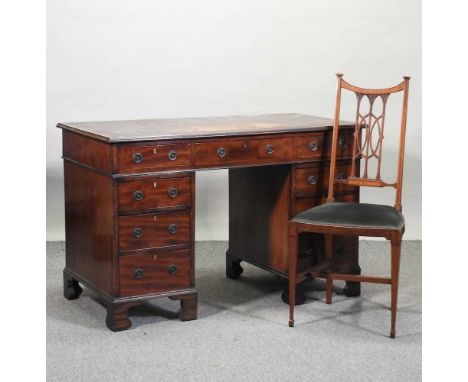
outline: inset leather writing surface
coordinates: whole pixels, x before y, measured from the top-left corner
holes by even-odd
[[[213,137],[219,136],[221,137],[241,135],[253,135],[308,131],[328,129],[334,125],[331,119],[324,118],[301,114],[294,114],[271,114],[252,116],[240,116],[172,119],[158,119],[118,121],[58,123],[57,127],[67,130],[76,131],[103,141],[114,142],[144,141],[174,139]],[[353,123],[343,122],[343,125],[353,126]]]

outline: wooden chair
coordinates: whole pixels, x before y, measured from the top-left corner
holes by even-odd
[[[396,318],[401,242],[405,226],[401,203],[408,94],[409,77],[404,77],[404,81],[394,87],[383,89],[365,89],[354,86],[345,81],[342,74],[337,74],[338,82],[334,127],[333,131],[329,183],[328,195],[326,203],[300,213],[288,223],[289,289],[289,307],[290,311],[289,326],[294,327],[294,314],[296,285],[309,277],[321,277],[326,279],[326,303],[331,305],[333,280],[391,284],[391,326],[390,337],[394,339]],[[333,273],[331,268],[332,258],[333,235],[345,235],[383,237],[391,241],[391,278]],[[382,148],[386,106],[389,94],[404,91],[400,135],[399,152],[396,181],[388,184],[381,179],[381,170]],[[346,179],[335,179],[342,88],[354,92],[357,98],[357,109],[354,136],[351,176]],[[396,188],[396,197],[394,206],[358,203],[342,203],[334,201],[334,186],[339,183],[352,186],[391,187]],[[298,235],[304,232],[323,233],[325,240],[325,260],[313,268],[297,274]],[[382,113],[376,116],[373,111],[374,102],[380,96],[382,101]],[[360,109],[366,96],[369,102],[369,111],[364,114]],[[371,178],[369,164],[372,159],[376,165],[376,176]],[[362,175],[357,173],[359,167],[354,164],[361,157]],[[373,133],[378,135],[373,141]]]

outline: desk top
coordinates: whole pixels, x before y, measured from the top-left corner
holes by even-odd
[[[333,120],[309,115],[289,113],[291,114],[269,114],[254,116],[241,116],[167,119],[156,119],[115,121],[58,123],[57,127],[82,134],[105,142],[122,142],[179,139],[204,138],[224,136],[269,134],[320,130],[327,129],[333,126]],[[347,122],[341,125],[353,125]]]

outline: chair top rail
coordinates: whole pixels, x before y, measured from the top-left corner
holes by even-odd
[[[375,89],[368,89],[355,86],[347,82],[341,78],[341,87],[343,88],[357,93],[369,95],[385,95],[402,91],[405,89],[405,81],[403,81],[399,84],[395,86],[389,88]],[[411,77],[404,77],[405,80]]]

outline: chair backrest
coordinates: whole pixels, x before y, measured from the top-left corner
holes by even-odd
[[[354,86],[343,80],[343,74],[337,73],[338,82],[334,126],[333,130],[329,185],[327,202],[334,202],[334,183],[342,183],[353,186],[384,187],[392,187],[396,189],[395,208],[401,211],[401,203],[404,157],[409,81],[410,77],[405,76],[403,81],[394,87],[382,89],[367,89]],[[381,178],[382,149],[384,134],[385,116],[388,97],[392,93],[404,91],[401,121],[399,150],[396,181],[392,183],[386,183]],[[355,93],[357,100],[357,106],[352,155],[352,167],[350,176],[346,179],[335,179],[335,173],[340,120],[341,96],[342,88]],[[380,96],[382,103],[382,110],[380,114],[376,115],[373,110],[374,103]],[[370,160],[376,161],[376,174],[370,175]],[[362,175],[357,173],[358,169],[355,161],[361,157]],[[368,110],[362,111],[361,107],[365,98],[369,101]]]

